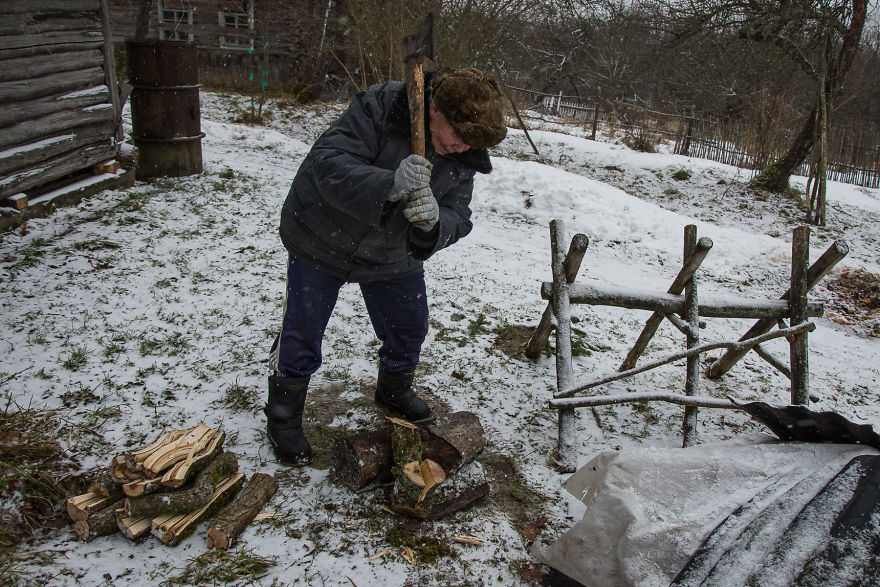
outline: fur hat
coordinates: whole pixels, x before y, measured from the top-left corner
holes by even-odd
[[[493,77],[475,68],[463,68],[457,70],[437,73],[432,81],[433,100],[438,110],[442,113],[458,136],[472,148],[487,148],[497,145],[505,138],[507,131],[503,115],[502,95],[498,84]]]

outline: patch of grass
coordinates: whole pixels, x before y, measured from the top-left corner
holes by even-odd
[[[642,135],[637,135],[633,136],[628,136],[623,139],[623,142],[630,148],[636,151],[650,153],[656,153],[656,148],[653,142],[649,137]]]
[[[101,250],[113,250],[121,248],[121,245],[105,239],[90,239],[92,240],[82,241],[75,243],[72,248],[77,251],[82,251],[95,252]]]
[[[469,322],[468,329],[468,333],[472,338],[480,334],[484,334],[489,332],[487,327],[488,321],[483,313],[480,313],[477,318]]]
[[[680,169],[672,174],[672,178],[678,181],[686,181],[690,179],[692,175],[691,172],[685,169]]]
[[[397,525],[387,530],[384,537],[389,546],[395,549],[410,548],[413,552],[417,562],[423,564],[432,565],[442,558],[458,558],[458,553],[448,542],[433,536],[414,532],[403,525]]]
[[[255,389],[239,384],[237,380],[235,383],[229,385],[226,389],[221,403],[229,409],[235,412],[246,412],[250,413],[257,412],[261,406],[259,404],[260,397],[258,393]]]
[[[62,475],[70,472],[75,465],[55,439],[53,432],[59,430],[58,411],[23,408],[9,400],[0,415],[0,503],[17,496],[16,500],[23,500],[24,506],[9,515],[3,515],[4,523],[0,525],[0,548],[10,547],[33,535],[37,529],[66,522],[63,503],[70,489],[61,482]],[[6,572],[0,568],[0,577]]]
[[[681,193],[678,189],[670,187],[664,189],[663,193],[668,196],[672,197],[681,195]]]
[[[229,551],[221,549],[212,549],[196,557],[189,559],[188,564],[181,575],[170,577],[158,584],[162,586],[189,585],[214,585],[238,582],[242,584],[250,584],[254,583],[267,574],[268,569],[272,568],[277,562],[277,557],[266,557],[258,555],[243,547],[235,551]],[[167,569],[159,567],[150,577],[154,580],[167,573]]]
[[[82,346],[74,346],[68,355],[62,363],[63,367],[71,371],[77,371],[81,368],[84,367],[87,362],[88,356],[88,351],[86,347]]]
[[[178,332],[174,332],[163,338],[146,338],[140,342],[139,349],[141,356],[156,355],[163,354],[169,356],[176,356],[188,348],[190,344],[183,333]]]

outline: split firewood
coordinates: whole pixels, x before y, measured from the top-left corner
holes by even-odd
[[[226,433],[219,432],[208,439],[208,443],[203,446],[194,445],[187,457],[168,470],[162,478],[162,485],[173,488],[178,488],[190,481],[199,471],[205,467],[222,451]]]
[[[222,509],[219,513],[207,526],[207,543],[209,548],[231,548],[237,538],[265,506],[277,490],[278,485],[273,476],[262,473],[255,473],[231,502]]]
[[[132,471],[139,471],[143,470],[143,463],[153,452],[175,441],[186,434],[193,431],[195,427],[187,429],[180,429],[170,430],[163,433],[149,445],[133,451],[123,453],[124,462],[127,468]]]
[[[109,469],[112,479],[117,483],[122,484],[145,478],[145,475],[141,472],[132,470],[127,467],[124,454],[121,454],[114,457],[111,462]]]
[[[153,478],[179,461],[187,459],[190,455],[201,450],[210,443],[216,431],[202,423],[179,438],[162,446],[150,454],[143,462],[143,470],[148,478]]]
[[[88,518],[74,521],[74,530],[80,540],[89,541],[97,537],[111,534],[117,531],[118,527],[116,522],[115,511],[121,504],[121,500],[117,500],[116,502],[108,504],[103,508],[92,513]]]
[[[332,470],[334,479],[355,491],[393,483],[395,477],[392,470],[397,462],[400,466],[415,460],[429,459],[438,463],[447,475],[475,459],[486,445],[483,429],[476,415],[470,412],[463,411],[445,415],[430,423],[411,424],[402,420],[393,428],[417,431],[420,450],[412,459],[406,460],[392,449],[392,430],[387,429],[364,431],[339,439],[334,446]]]
[[[109,497],[93,492],[89,492],[84,494],[68,498],[66,504],[67,511],[69,518],[73,521],[85,520],[100,510],[111,504],[119,501],[119,497],[113,498]]]
[[[124,536],[132,540],[136,540],[150,533],[152,518],[149,516],[126,516],[124,508],[118,508],[115,512],[117,526]]]
[[[94,493],[108,497],[115,497],[117,498],[122,496],[122,490],[120,485],[114,479],[108,468],[102,468],[89,476],[87,492]]]
[[[188,513],[199,509],[212,500],[218,481],[238,472],[238,462],[235,454],[231,452],[224,452],[212,460],[199,472],[191,485],[183,489],[127,498],[124,502],[125,517],[154,517],[161,514],[176,513]]]
[[[135,497],[153,493],[159,491],[163,486],[161,482],[161,478],[158,477],[151,479],[144,478],[137,480],[128,482],[122,485],[123,492],[126,496]]]
[[[192,532],[200,522],[222,507],[237,494],[244,482],[246,476],[242,473],[236,473],[220,482],[210,502],[198,510],[188,514],[168,514],[157,517],[152,520],[152,533],[166,545],[176,545]]]

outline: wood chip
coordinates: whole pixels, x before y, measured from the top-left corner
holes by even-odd
[[[418,426],[406,420],[398,418],[390,417],[386,416],[386,419],[395,424],[401,426],[408,428],[412,430],[417,430]]]
[[[462,543],[474,545],[485,545],[485,540],[475,537],[463,535],[453,535],[453,540]]]
[[[376,554],[369,558],[369,560],[374,560],[388,555],[391,554],[391,550],[387,549],[383,551]]]
[[[283,517],[279,512],[264,512],[256,515],[253,521],[259,521],[267,519],[275,519]]]
[[[415,557],[413,552],[411,548],[405,546],[401,548],[400,553],[406,561],[412,565],[417,566],[425,566],[424,564],[420,564],[415,561]]]

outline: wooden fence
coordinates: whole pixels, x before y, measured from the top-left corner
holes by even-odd
[[[655,111],[638,105],[619,101],[591,99],[541,93],[509,86],[509,90],[520,107],[559,117],[564,122],[582,125],[593,132],[591,136],[595,141],[600,124],[604,128],[619,129],[631,136],[645,139],[653,143],[668,142],[674,146],[674,153],[712,160],[746,169],[760,170],[784,154],[793,136],[792,130],[775,124],[770,118],[747,124],[740,121],[707,119]],[[874,129],[833,128],[829,135],[827,179],[872,188],[880,187],[880,138]],[[805,176],[809,175],[808,161],[795,173]]]

